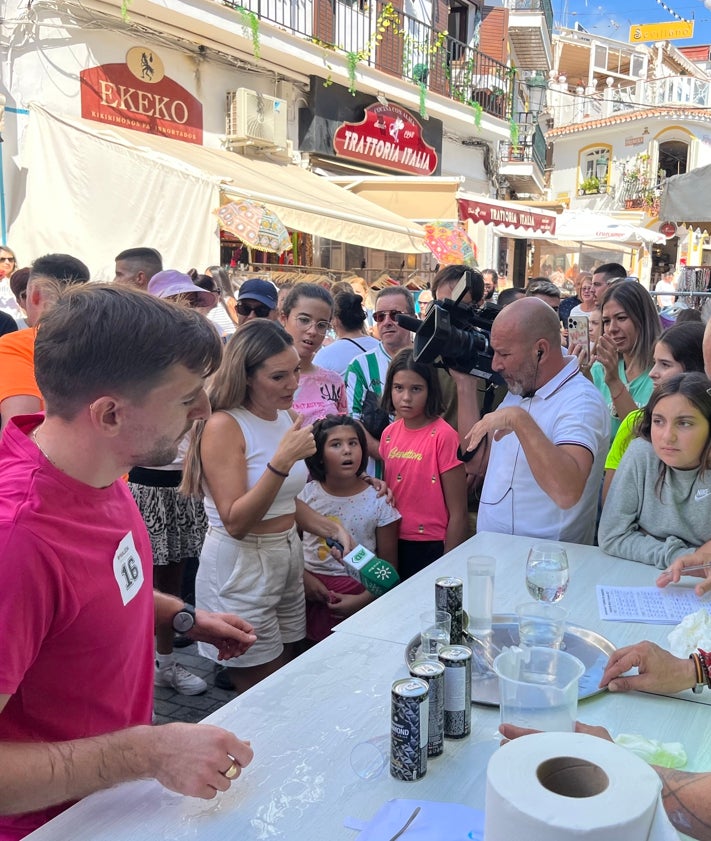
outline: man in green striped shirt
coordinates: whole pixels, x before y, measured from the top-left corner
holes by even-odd
[[[388,286],[377,293],[373,318],[376,323],[380,342],[376,348],[354,358],[346,370],[345,379],[349,413],[356,418],[360,418],[366,392],[370,390],[381,397],[390,360],[400,350],[411,345],[413,333],[399,326],[396,320],[397,314],[415,315],[414,299],[409,290],[399,286]],[[366,431],[370,460],[369,473],[374,469],[378,478],[382,475],[378,458],[379,441]]]

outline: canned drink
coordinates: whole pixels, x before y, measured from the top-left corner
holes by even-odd
[[[463,621],[463,580],[455,577],[440,577],[435,580],[435,606],[437,610],[447,611],[451,616],[450,645],[458,645],[462,644]]]
[[[449,738],[463,738],[471,733],[471,666],[472,652],[470,648],[466,646],[453,645],[441,648],[439,659],[445,668],[444,719],[444,737]]]
[[[427,767],[429,704],[429,687],[427,682],[421,679],[411,677],[395,681],[392,686],[391,699],[391,742],[390,773],[394,778],[406,781],[418,780],[425,776]]]
[[[427,682],[429,686],[429,716],[428,739],[428,757],[440,756],[444,750],[444,666],[441,662],[430,660],[417,660],[410,667],[410,674]]]

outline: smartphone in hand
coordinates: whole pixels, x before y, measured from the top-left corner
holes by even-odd
[[[581,365],[588,365],[590,356],[590,331],[589,320],[587,316],[579,315],[575,315],[568,318],[568,347],[572,350],[576,345],[580,345],[582,349],[579,359]]]

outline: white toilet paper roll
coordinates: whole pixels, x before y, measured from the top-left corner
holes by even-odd
[[[560,841],[580,838],[586,841],[609,841],[614,838],[629,841],[647,841],[659,799],[661,781],[654,771],[641,759],[608,741],[584,734],[551,732],[534,734],[517,739],[501,747],[492,757],[488,765],[484,841],[512,841],[519,838],[528,841]]]

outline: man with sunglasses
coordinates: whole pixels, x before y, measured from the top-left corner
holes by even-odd
[[[396,316],[403,313],[412,316],[416,315],[413,294],[402,286],[388,286],[377,293],[373,315],[380,341],[377,347],[355,357],[348,367],[345,376],[349,414],[358,419],[363,419],[363,409],[367,392],[373,392],[377,398],[381,397],[389,364],[392,358],[398,351],[411,345],[413,334],[398,324]],[[366,428],[369,455],[373,461],[369,462],[369,473],[374,468],[379,478],[381,474],[375,461],[379,459],[379,440]]]
[[[238,291],[236,308],[237,312],[238,327],[255,318],[265,318],[271,320],[277,320],[278,316],[277,304],[278,298],[278,289],[272,282],[259,278],[253,278],[243,282]]]

